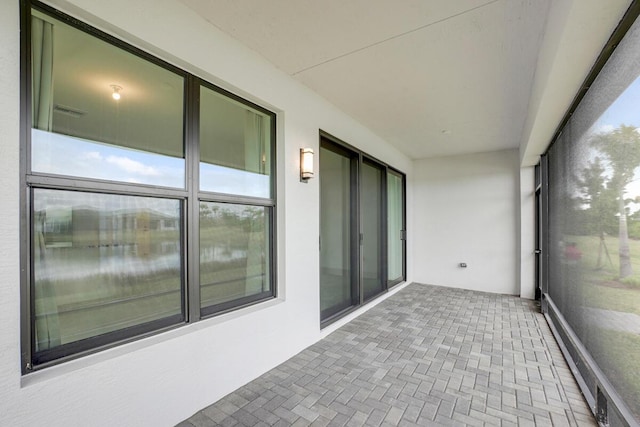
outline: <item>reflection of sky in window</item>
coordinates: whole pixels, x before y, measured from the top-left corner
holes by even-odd
[[[229,194],[266,198],[270,198],[270,177],[266,175],[205,163],[200,163],[200,190]]]
[[[622,124],[640,127],[640,78],[636,78],[615,101],[602,115],[596,123],[596,129],[602,131],[610,131],[616,128]]]
[[[97,179],[179,188],[184,188],[185,159],[131,149],[124,147],[99,143],[55,133],[32,129],[32,171],[37,172]],[[270,198],[270,176],[206,163],[201,163],[200,168],[200,190],[229,194],[266,198]]]
[[[80,177],[171,187],[184,188],[184,159],[130,149],[124,147],[98,143],[64,135],[32,129],[32,171],[39,172]]]

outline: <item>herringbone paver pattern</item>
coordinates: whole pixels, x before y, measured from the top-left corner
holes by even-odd
[[[348,324],[286,362],[181,423],[180,427],[223,426],[481,426],[573,426],[596,425],[544,320],[532,301],[507,296],[417,284],[412,284]]]

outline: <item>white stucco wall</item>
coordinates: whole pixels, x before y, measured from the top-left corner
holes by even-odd
[[[414,229],[412,233],[414,257],[412,277],[417,282],[507,294],[519,295],[520,290],[517,265],[518,258],[517,235],[519,231],[519,170],[517,149],[496,152],[429,159],[414,162],[413,188],[414,194]],[[461,262],[467,263],[467,268],[458,267]]]
[[[412,162],[368,130],[246,48],[216,29],[174,0],[54,0],[52,5],[147,51],[278,113],[278,255],[279,299],[170,331],[24,376],[20,375],[19,184],[19,4],[18,0],[0,2],[0,181],[2,188],[0,203],[0,414],[0,425],[29,425],[154,426],[173,425],[295,354],[329,332],[319,330],[318,236],[319,232],[319,195],[318,178],[305,185],[299,182],[298,167],[299,147],[313,147],[318,154],[319,128],[406,172],[411,181]],[[408,187],[410,207],[412,190]]]

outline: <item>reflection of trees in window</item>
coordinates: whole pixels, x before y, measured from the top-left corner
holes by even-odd
[[[268,244],[269,234],[267,226],[269,219],[268,210],[264,207],[208,202],[203,202],[200,207],[200,273],[203,298],[203,306],[211,306],[265,292],[269,289],[270,281],[268,274],[269,251]]]
[[[607,185],[607,181],[605,173],[605,168],[600,157],[596,156],[582,172],[581,176],[575,178],[580,195],[577,199],[582,208],[573,210],[574,218],[574,225],[577,229],[574,234],[593,235],[599,238],[598,256],[595,268],[600,269],[607,265],[613,265],[606,242],[605,236],[617,233],[617,222],[615,216],[617,205],[615,195]]]
[[[619,277],[622,279],[633,274],[629,244],[629,235],[627,221],[629,213],[629,204],[634,199],[625,199],[625,192],[629,184],[633,181],[636,168],[640,165],[640,134],[635,126],[621,125],[612,131],[595,134],[591,139],[590,143],[602,157],[597,156],[582,172],[579,182],[583,196],[583,202],[587,204],[585,223],[590,224],[590,228],[598,234],[604,243],[604,232],[612,232],[612,219],[618,216],[619,256]],[[601,244],[597,267],[600,267],[602,262],[602,250],[607,248]]]

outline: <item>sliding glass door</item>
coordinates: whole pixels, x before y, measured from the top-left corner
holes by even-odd
[[[383,234],[386,214],[383,208],[385,207],[383,185],[385,181],[385,170],[383,166],[365,158],[362,164],[361,203],[362,257],[362,279],[364,300],[367,300],[379,294],[386,289],[386,282],[383,270],[386,270],[383,251],[385,244],[386,236]]]
[[[352,309],[372,299],[386,291],[389,287],[405,280],[404,201],[404,175],[331,138],[322,137],[320,147],[320,304],[321,323],[326,324],[340,317]]]
[[[355,201],[357,197],[356,185],[357,175],[357,154],[329,142],[323,140],[320,149],[320,192],[321,196],[320,210],[320,301],[321,319],[326,319],[359,303],[358,286],[358,265],[357,261],[358,239],[357,221]]]
[[[389,169],[387,177],[387,274],[388,286],[392,286],[403,281],[405,276],[405,256],[406,252],[405,237],[405,213],[404,176],[399,172]]]

